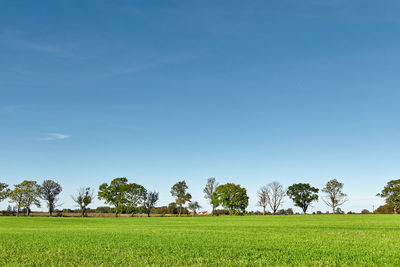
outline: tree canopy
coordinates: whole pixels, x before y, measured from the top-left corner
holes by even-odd
[[[385,198],[387,204],[388,204],[393,207],[393,210],[396,215],[400,206],[400,179],[396,179],[398,180],[392,180],[388,182],[386,186],[382,189],[381,193],[377,194],[377,196],[379,196],[383,198]]]
[[[0,202],[7,198],[8,198],[8,197],[10,193],[10,189],[9,189],[7,184],[3,183],[0,182]]]
[[[40,192],[40,198],[46,201],[50,216],[52,216],[52,214],[55,209],[56,204],[58,200],[57,196],[61,193],[62,189],[61,185],[58,183],[52,180],[44,180],[39,190]]]
[[[340,182],[335,179],[331,179],[333,180],[328,181],[326,185],[322,190],[322,192],[326,193],[326,195],[323,199],[324,202],[332,209],[333,213],[337,213],[336,212],[337,207],[343,204],[347,201],[347,195],[342,191],[344,184]]]
[[[145,200],[146,199],[147,191],[143,186],[135,183],[131,183],[126,185],[126,199],[127,211],[131,212],[132,214],[135,213],[137,207],[142,204]]]
[[[221,205],[222,206],[229,211],[230,215],[235,214],[239,214],[244,213],[248,205],[248,201],[249,197],[247,196],[247,192],[245,188],[243,188],[239,185],[232,183],[228,183],[223,185],[219,185],[216,189],[214,195],[215,200],[218,204],[217,206]]]
[[[12,202],[16,203],[17,211],[17,216],[19,215],[19,211],[22,207],[26,208],[26,213],[29,217],[31,209],[29,208],[33,205],[36,205],[37,207],[41,206],[39,198],[40,196],[40,187],[37,183],[36,181],[25,180],[19,184],[15,185],[14,190],[13,189],[10,193],[10,197],[11,201]]]
[[[150,214],[151,210],[155,205],[159,198],[159,193],[154,191],[152,192],[148,192],[144,201],[144,206],[146,210],[148,217],[150,217]]]
[[[196,211],[201,208],[200,204],[196,201],[192,202],[191,201],[188,205],[189,210],[192,210],[194,214],[198,213]]]
[[[302,209],[304,214],[305,214],[308,208],[312,202],[318,200],[318,195],[319,189],[314,187],[310,186],[310,184],[302,183],[297,183],[289,187],[287,191],[287,195],[293,200],[294,204]]]
[[[115,208],[115,215],[118,216],[118,213],[121,213],[125,206],[127,201],[126,196],[126,192],[128,180],[124,177],[119,177],[121,178],[116,178],[111,181],[109,185],[107,183],[103,183],[103,184],[99,186],[98,197],[100,200],[104,200],[105,203],[113,205]]]
[[[93,199],[93,190],[89,187],[85,187],[87,188],[81,188],[75,196],[72,196],[73,201],[80,207],[82,217],[86,216],[86,213],[88,205],[92,203]]]
[[[187,191],[188,187],[185,181],[184,180],[178,182],[171,187],[171,191],[170,191],[172,196],[175,197],[175,201],[176,203],[179,207],[179,216],[180,216],[182,212],[182,208],[185,203],[191,200],[192,196]]]

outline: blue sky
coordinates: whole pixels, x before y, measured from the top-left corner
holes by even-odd
[[[297,182],[308,182],[321,189],[328,179],[335,178],[344,182],[350,200],[343,206],[343,210],[371,209],[384,202],[375,196],[387,182],[399,176],[400,126],[400,77],[398,73],[400,65],[400,5],[398,1],[282,1],[61,1],[2,1],[0,5],[0,179],[11,185],[26,179],[55,179],[63,185],[62,201],[64,207],[74,207],[70,197],[79,187],[89,185],[97,189],[100,184],[122,176],[160,193],[160,205],[173,202],[169,189],[178,180],[185,179],[194,198],[209,210],[202,193],[207,177],[216,177],[220,183],[231,181],[247,187],[250,198],[250,209],[256,209],[256,193],[259,187],[275,180],[287,186]],[[313,210],[329,210],[322,202],[314,204]],[[291,200],[285,199],[285,207],[292,207]],[[4,201],[0,205],[3,209],[9,204]],[[93,206],[102,205],[98,199]]]

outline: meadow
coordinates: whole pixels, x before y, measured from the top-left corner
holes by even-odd
[[[33,266],[47,266],[51,265],[74,266],[150,265],[235,266],[287,265],[306,266],[318,265],[331,266],[347,265],[356,266],[400,266],[400,216],[392,215],[295,215],[289,216],[195,217],[167,217],[149,218],[143,217],[121,218],[86,218],[0,217],[0,266],[28,265]]]

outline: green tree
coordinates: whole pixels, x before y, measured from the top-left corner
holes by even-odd
[[[185,181],[184,180],[178,182],[172,186],[171,191],[170,191],[172,196],[175,197],[175,201],[176,203],[179,207],[179,216],[181,215],[183,206],[186,202],[190,201],[192,196],[187,191],[188,187]]]
[[[336,213],[336,208],[341,205],[345,203],[347,200],[347,195],[342,191],[343,187],[344,184],[340,182],[335,179],[331,179],[333,180],[328,181],[326,185],[322,190],[322,192],[326,193],[326,197],[323,197],[323,201],[330,207],[331,207],[334,214]]]
[[[230,215],[244,213],[246,208],[248,205],[248,198],[246,189],[240,186],[233,183],[229,183],[218,186],[215,191],[214,196],[218,204],[217,206],[221,205],[228,210]]]
[[[195,216],[196,213],[197,215],[196,211],[201,208],[200,204],[196,201],[192,202],[191,201],[188,205],[189,210],[192,210]]]
[[[38,182],[34,181],[24,180],[22,183],[15,185],[14,189],[10,193],[10,197],[11,201],[9,202],[13,202],[16,203],[17,209],[17,216],[19,216],[19,212],[20,208],[24,207],[26,210],[26,215],[29,216],[31,211],[30,208],[33,205],[37,205],[35,206],[40,207],[40,199],[39,201],[40,193],[40,186],[36,183]]]
[[[140,206],[145,201],[147,193],[147,190],[141,185],[135,183],[131,183],[127,185],[126,186],[126,196],[127,210],[134,214],[138,206]]]
[[[144,204],[144,206],[146,210],[148,217],[150,217],[151,210],[155,205],[159,198],[159,193],[154,191],[155,192],[148,192],[145,199]]]
[[[62,189],[61,185],[58,183],[52,180],[44,180],[39,190],[40,194],[40,198],[46,201],[47,202],[47,206],[49,210],[49,215],[52,216],[52,214],[55,209],[58,198],[57,196],[61,193]]]
[[[400,206],[400,179],[396,179],[398,180],[392,180],[388,182],[381,192],[382,193],[380,193],[376,195],[386,199],[386,203],[394,208],[393,209],[394,214],[398,214],[398,210]]]
[[[216,206],[217,202],[214,198],[214,194],[215,190],[218,185],[215,178],[211,177],[213,178],[208,178],[206,186],[203,191],[205,193],[205,197],[209,202],[212,207],[212,211],[211,215],[214,216]]]
[[[113,205],[115,208],[115,216],[117,217],[119,213],[120,213],[126,208],[127,200],[128,180],[124,177],[119,177],[121,178],[116,178],[111,181],[109,186],[106,182],[99,186],[98,199],[103,200],[107,204]]]
[[[9,189],[7,184],[3,183],[0,182],[0,202],[4,200],[8,197],[10,193],[10,189]]]
[[[172,202],[168,204],[167,210],[168,214],[178,214],[178,210],[177,206],[175,202]]]
[[[310,186],[310,184],[300,183],[296,184],[294,184],[288,188],[287,193],[287,194],[291,200],[292,199],[297,207],[300,207],[303,211],[304,215],[306,212],[311,203],[318,200],[318,195],[319,189],[314,187]]]
[[[87,215],[87,207],[92,203],[93,199],[93,190],[89,187],[85,187],[87,188],[81,188],[75,196],[71,196],[73,200],[80,208],[81,212],[81,216],[84,217]]]

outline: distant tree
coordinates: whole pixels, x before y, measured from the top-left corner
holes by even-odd
[[[233,183],[229,183],[218,186],[215,191],[215,198],[218,202],[218,204],[222,206],[229,211],[229,215],[244,213],[246,208],[248,205],[248,198],[246,189],[241,187]]]
[[[394,207],[388,204],[384,204],[386,205],[382,205],[378,207],[375,211],[375,213],[380,214],[393,214],[394,212]],[[400,206],[397,211],[398,214],[400,211]]]
[[[150,214],[151,210],[155,205],[159,198],[159,193],[154,191],[155,192],[148,192],[144,201],[144,204],[148,217],[150,217]]]
[[[179,207],[179,216],[181,215],[182,211],[182,206],[187,202],[191,200],[191,194],[187,193],[188,186],[187,185],[185,181],[183,181],[185,180],[177,182],[175,185],[172,186],[171,191],[170,191],[172,196],[175,197],[175,201],[176,203]]]
[[[14,203],[15,203],[16,213],[17,218],[20,215],[20,211],[24,204],[24,196],[23,191],[17,188],[11,191],[9,196],[10,200],[9,202]]]
[[[4,183],[1,183],[0,181],[0,202],[4,200],[8,197],[10,193],[10,189],[8,189],[8,185]]]
[[[168,214],[178,214],[178,210],[177,206],[175,202],[171,202],[173,203],[169,203],[168,208]]]
[[[318,200],[318,195],[319,189],[311,186],[309,184],[299,183],[298,184],[294,184],[288,188],[287,193],[287,194],[293,201],[295,205],[295,206],[300,207],[303,211],[304,215],[306,212],[311,203]]]
[[[205,197],[209,202],[212,207],[212,211],[211,215],[214,216],[215,209],[217,204],[214,198],[214,194],[215,190],[218,185],[215,178],[213,177],[209,178],[208,178],[206,186],[203,191],[205,193]]]
[[[258,192],[258,203],[257,201],[258,206],[262,207],[263,209],[263,213],[261,214],[265,215],[266,213],[266,207],[268,203],[268,188],[265,186],[264,186],[260,188]]]
[[[293,215],[294,213],[292,208],[288,208],[287,210],[283,209],[277,211],[276,214],[281,215]]]
[[[126,194],[127,206],[127,210],[133,214],[135,213],[137,208],[144,203],[145,200],[147,195],[147,190],[141,185],[135,183],[131,183],[127,185]]]
[[[361,212],[361,214],[370,214],[370,211],[366,209],[363,209]]]
[[[394,214],[397,214],[400,206],[400,179],[396,179],[398,180],[392,180],[388,182],[381,192],[382,193],[380,193],[376,195],[386,199],[386,203],[394,208],[393,209]]]
[[[17,216],[19,216],[19,212],[20,208],[24,207],[26,211],[26,215],[29,216],[31,211],[30,208],[32,205],[36,205],[37,207],[41,207],[39,198],[40,194],[40,186],[36,183],[38,182],[34,181],[24,180],[22,183],[15,185],[14,189],[10,193],[10,197],[11,201],[9,202],[13,202],[16,203],[17,209]]]
[[[195,202],[190,202],[188,205],[189,210],[193,211],[194,214],[197,214],[196,211],[201,208],[201,207],[197,201],[193,201]]]
[[[270,207],[272,211],[273,215],[275,215],[280,206],[281,206],[283,198],[285,195],[285,191],[283,187],[280,183],[275,181],[271,183],[266,186],[267,194],[266,193],[267,199],[267,203]]]
[[[335,211],[335,214],[343,214],[346,213],[342,210],[340,209],[342,208],[337,207]]]
[[[52,216],[52,214],[55,209],[58,198],[57,196],[61,193],[62,189],[61,185],[58,183],[52,180],[44,180],[42,184],[39,189],[40,191],[40,198],[46,201],[49,212],[49,215]]]
[[[118,214],[122,212],[125,209],[127,201],[127,188],[128,180],[124,177],[119,177],[121,178],[116,178],[111,181],[109,186],[106,182],[99,186],[98,199],[103,200],[107,204],[113,205],[115,208],[115,216],[118,217]]]
[[[342,191],[343,187],[344,184],[340,182],[335,179],[331,179],[333,180],[328,181],[326,185],[322,190],[327,195],[322,198],[325,203],[330,207],[331,207],[333,213],[336,213],[336,208],[341,205],[345,203],[347,200],[347,195]]]
[[[75,196],[71,196],[73,200],[79,207],[81,212],[81,216],[84,217],[86,216],[87,210],[88,205],[92,203],[94,195],[93,190],[89,187],[85,187],[87,188],[81,188]]]

